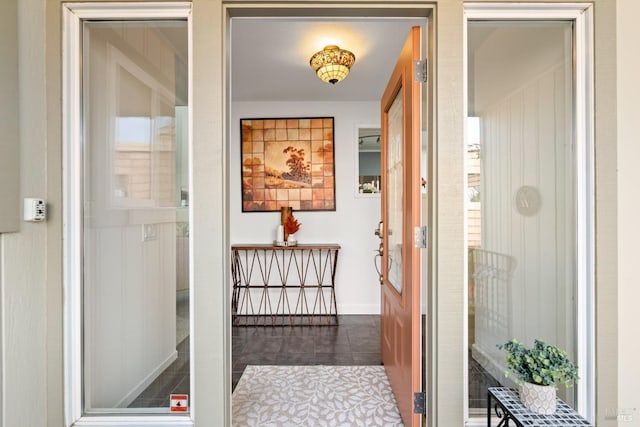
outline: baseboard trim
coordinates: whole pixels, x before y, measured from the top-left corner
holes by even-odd
[[[177,359],[178,355],[177,350],[174,350],[168,357],[155,368],[114,406],[120,408],[127,407],[157,378]]]
[[[369,315],[380,314],[380,304],[337,304],[338,315],[361,314],[365,314]]]

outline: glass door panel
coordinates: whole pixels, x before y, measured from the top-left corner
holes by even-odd
[[[84,411],[89,414],[109,412],[169,412],[170,393],[189,394],[189,238],[187,77],[188,51],[188,29],[186,20],[166,21],[85,21],[83,29],[84,182],[83,199],[83,313]]]
[[[486,387],[501,384],[514,386],[512,379],[505,377],[504,353],[495,346],[515,338],[530,347],[537,338],[567,350],[572,360],[576,360],[576,337],[577,237],[576,159],[574,149],[573,87],[573,25],[571,21],[468,21],[468,113],[466,147],[468,278],[469,408],[486,411]],[[574,394],[560,389],[560,397],[573,405]]]
[[[402,91],[399,91],[389,109],[387,117],[388,132],[387,167],[387,189],[389,196],[387,200],[388,236],[388,252],[386,262],[389,282],[398,292],[402,294],[403,272],[402,250],[403,246],[403,175],[404,171],[403,162],[403,112]]]

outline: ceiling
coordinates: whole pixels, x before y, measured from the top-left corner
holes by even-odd
[[[233,18],[231,26],[231,100],[239,101],[376,101],[380,99],[411,26],[425,24],[425,20],[416,18],[324,18],[320,19],[300,18]],[[347,78],[333,86],[317,78],[309,64],[310,57],[325,46],[335,44],[354,53],[356,60]]]

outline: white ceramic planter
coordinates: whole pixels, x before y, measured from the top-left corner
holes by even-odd
[[[520,398],[523,403],[530,411],[541,414],[548,415],[555,413],[556,409],[556,389],[552,386],[543,386],[525,382],[520,385]]]

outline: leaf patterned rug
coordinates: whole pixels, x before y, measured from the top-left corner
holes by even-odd
[[[323,426],[339,427],[369,426],[399,427],[403,425],[386,373],[383,366],[247,366],[232,395],[233,403],[232,410],[234,427],[285,427],[302,426],[306,427]]]

